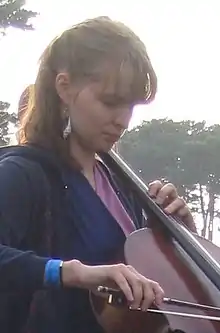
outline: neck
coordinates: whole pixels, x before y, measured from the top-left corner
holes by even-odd
[[[95,152],[93,152],[83,147],[82,146],[78,141],[72,138],[70,138],[70,154],[79,164],[82,169],[83,174],[88,178],[89,178],[93,177],[93,173],[95,161]]]

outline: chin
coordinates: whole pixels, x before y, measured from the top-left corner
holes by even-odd
[[[112,149],[115,144],[113,143],[114,144],[110,143],[112,144],[106,142],[101,145],[100,146],[98,150],[98,151],[103,153],[107,153]]]

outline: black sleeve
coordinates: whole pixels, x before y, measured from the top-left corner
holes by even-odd
[[[33,197],[31,190],[30,181],[24,169],[9,159],[0,161],[0,247],[0,289],[14,289],[18,290],[23,288],[36,290],[37,289],[42,288],[44,277],[44,268],[48,259],[40,258],[29,252],[24,252],[16,250],[24,239],[28,230],[28,226],[31,222],[32,205]]]
[[[13,291],[17,291],[30,290],[34,291],[43,288],[44,274],[46,262],[50,259],[46,258],[42,258],[37,256],[31,252],[25,252],[5,246],[0,244],[0,291],[10,292]]]
[[[16,248],[20,245],[24,238],[28,229],[29,224],[31,223],[31,219],[33,195],[30,181],[24,169],[13,161],[8,160],[4,160],[0,162],[0,243],[11,246]]]

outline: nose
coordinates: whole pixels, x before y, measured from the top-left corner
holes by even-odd
[[[115,113],[115,115],[114,122],[116,126],[121,128],[122,129],[127,129],[129,125],[130,120],[131,120],[133,108],[132,108],[128,106],[123,106],[125,107],[121,107],[117,110],[119,111]]]

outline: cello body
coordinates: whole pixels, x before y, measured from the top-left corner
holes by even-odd
[[[140,273],[150,279],[157,281],[164,289],[166,297],[192,303],[193,307],[186,304],[175,304],[163,303],[158,309],[155,305],[151,308],[159,312],[131,310],[126,306],[116,306],[108,302],[106,297],[90,293],[91,304],[97,320],[106,333],[206,333],[220,333],[220,248],[200,236],[192,235],[186,228],[163,213],[146,193],[146,188],[142,181],[137,178],[117,156],[107,156],[104,161],[113,170],[126,181],[129,187],[134,189],[134,194],[138,196],[144,212],[148,217],[148,227],[136,231],[129,235],[124,245],[124,256],[120,261],[132,266]],[[198,304],[216,308],[209,309],[195,306]]]
[[[183,300],[189,302],[220,307],[220,292],[204,275],[198,267],[194,266],[189,257],[181,251],[180,247],[171,240],[167,235],[145,228],[134,232],[127,239],[124,250],[124,263],[131,265],[139,272],[145,276],[158,282],[162,287],[168,297]],[[159,310],[181,313],[192,313],[199,316],[206,316],[219,317],[219,321],[199,318],[191,318],[179,316],[130,310],[126,307],[120,307],[109,305],[106,299],[91,293],[91,299],[93,310],[98,321],[106,333],[169,333],[173,332],[180,333],[220,333],[220,311],[213,310],[209,311],[177,305],[163,304]],[[220,248],[199,236],[201,242],[211,251],[214,256],[220,260]]]

